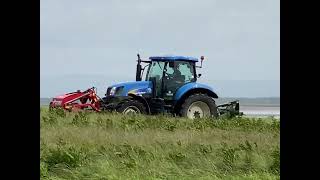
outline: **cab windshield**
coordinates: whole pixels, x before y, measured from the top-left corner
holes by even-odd
[[[163,71],[165,64],[165,62],[157,61],[153,61],[149,67],[148,70],[146,77],[146,81],[147,81],[151,80],[149,79],[155,77],[158,82],[159,82],[163,75]]]
[[[170,67],[170,63],[166,62],[158,61],[153,61],[150,65],[147,72],[145,81],[150,81],[150,78],[156,78],[156,82],[157,80],[159,82],[162,78],[164,73],[169,78],[180,77],[180,81],[184,83],[192,82],[196,80],[195,73],[193,66],[189,62],[179,61],[175,61]]]

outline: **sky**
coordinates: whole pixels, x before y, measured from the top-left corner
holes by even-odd
[[[40,0],[40,97],[51,97],[78,89],[83,90],[93,86],[97,87],[99,96],[103,96],[108,86],[116,83],[135,80],[136,54],[140,53],[142,59],[147,59],[151,56],[172,55],[193,56],[199,58],[202,54],[205,58],[202,69],[196,70],[203,75],[198,81],[212,86],[220,97],[280,97],[280,0],[201,0],[197,1],[191,0],[90,0]]]

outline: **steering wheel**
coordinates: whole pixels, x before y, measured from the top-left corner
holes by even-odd
[[[165,74],[166,79],[173,79],[174,75],[172,74],[168,74],[166,71]]]

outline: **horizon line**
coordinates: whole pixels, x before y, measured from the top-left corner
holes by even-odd
[[[223,98],[245,98],[250,99],[265,98],[279,98],[281,97],[273,96],[268,97],[264,96],[260,96],[262,97],[219,97],[216,99]],[[40,99],[50,98],[54,98],[52,97],[40,97]]]

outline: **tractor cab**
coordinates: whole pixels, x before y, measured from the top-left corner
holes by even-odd
[[[174,96],[179,88],[188,83],[195,82],[197,81],[196,66],[196,62],[198,62],[198,59],[193,57],[179,56],[157,56],[149,57],[150,61],[142,61],[138,54],[138,60],[136,80],[141,82],[144,69],[148,67],[147,71],[145,75],[145,81],[152,81],[154,85],[155,97],[162,98],[169,101],[174,100]],[[150,63],[143,68],[141,68],[140,62]],[[203,55],[201,59],[201,65],[204,58],[203,59]]]

